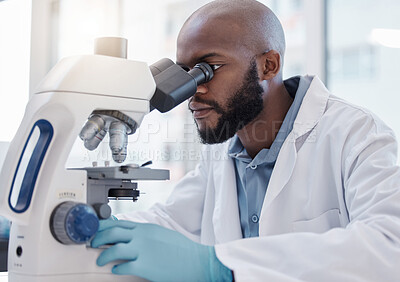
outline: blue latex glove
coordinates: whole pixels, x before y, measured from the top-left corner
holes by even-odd
[[[196,243],[179,233],[154,224],[137,223],[123,220],[101,220],[99,230],[90,244],[95,248],[107,244],[115,244],[102,252],[97,260],[97,265],[102,266],[112,261],[121,260],[125,261],[112,267],[112,274],[133,275],[154,281],[232,281],[232,275],[231,270],[224,266],[217,258],[213,246],[207,246]]]

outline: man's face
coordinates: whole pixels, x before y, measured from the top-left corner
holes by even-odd
[[[196,95],[190,99],[189,108],[192,112],[194,116],[202,142],[208,144],[222,143],[230,138],[239,130],[256,118],[256,117],[263,109],[263,100],[262,98],[263,90],[259,83],[259,78],[257,74],[257,67],[255,61],[252,60],[241,86],[234,92],[229,95],[222,105],[213,100],[204,100],[200,95]],[[207,126],[207,119],[210,114],[212,119],[212,111],[218,114],[217,120],[215,126]],[[205,111],[201,109],[208,105]]]
[[[215,70],[213,79],[209,82],[198,87],[197,92],[190,101],[189,105],[196,123],[203,142],[211,144],[224,142],[231,137],[240,129],[254,119],[263,110],[263,102],[262,98],[263,90],[259,83],[257,67],[254,57],[239,39],[240,33],[240,27],[234,24],[218,23],[218,20],[203,22],[199,20],[184,27],[178,39],[177,62],[190,68],[200,62],[205,62],[212,66],[220,66]]]

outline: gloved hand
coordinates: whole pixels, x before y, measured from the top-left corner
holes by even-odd
[[[101,253],[97,260],[97,265],[102,266],[110,262],[118,260],[123,260],[125,261],[112,267],[112,273],[117,274],[138,276],[153,281],[232,281],[232,275],[231,270],[224,266],[217,258],[213,246],[207,246],[196,243],[179,233],[154,224],[138,223],[122,220],[101,220],[99,230],[92,241],[91,246],[95,248],[107,244],[115,244]]]

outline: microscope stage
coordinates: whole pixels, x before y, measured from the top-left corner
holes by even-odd
[[[88,178],[93,179],[111,179],[134,180],[169,180],[170,176],[169,174],[169,170],[159,169],[153,169],[145,167],[119,166],[114,166],[110,167],[94,167],[74,168],[72,169],[82,170],[86,170]]]

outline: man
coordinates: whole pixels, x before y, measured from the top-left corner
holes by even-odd
[[[97,260],[98,265],[117,264],[113,269],[113,273],[136,275],[152,280],[179,281],[350,281],[392,281],[400,278],[400,171],[396,164],[396,142],[392,131],[371,113],[338,98],[329,93],[318,78],[307,76],[282,81],[282,69],[285,44],[282,28],[277,18],[267,7],[253,0],[235,1],[217,0],[199,9],[185,23],[178,37],[177,60],[183,67],[191,68],[198,62],[208,62],[215,70],[214,79],[200,87],[189,105],[204,143],[213,144],[205,147],[202,162],[178,184],[165,205],[156,205],[146,212],[140,212],[118,216],[118,221],[109,220],[102,222],[98,233],[92,242],[94,247],[110,243],[117,243],[102,253]]]

